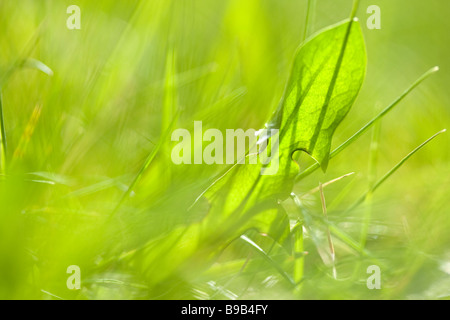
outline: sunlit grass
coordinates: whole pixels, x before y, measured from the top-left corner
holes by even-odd
[[[218,165],[174,165],[170,158],[170,133],[173,128],[193,129],[193,121],[202,120],[205,128],[261,128],[277,106],[285,87],[296,48],[305,36],[347,18],[352,6],[351,1],[222,1],[77,1],[82,11],[82,30],[67,30],[66,25],[68,1],[29,1],[1,1],[0,6],[1,161],[0,192],[0,297],[36,299],[165,299],[188,298],[213,299],[245,299],[448,298],[449,229],[448,204],[450,150],[448,133],[439,136],[419,152],[395,165],[430,136],[449,126],[449,46],[445,41],[450,4],[440,2],[424,4],[420,1],[379,1],[383,19],[381,31],[365,29],[365,8],[371,3],[361,0],[358,15],[367,45],[368,63],[366,79],[358,99],[336,133],[327,173],[316,170],[319,166],[300,156],[301,172],[294,187],[294,194],[283,202],[293,226],[300,223],[290,240],[296,254],[291,254],[269,238],[252,230],[214,249],[212,243],[200,243],[201,251],[191,249],[198,233],[195,225],[205,217],[210,206],[205,200],[191,205],[226,167]],[[375,175],[369,167],[370,131],[381,120]],[[382,290],[367,290],[367,266],[377,264],[382,270]],[[82,290],[67,289],[67,266],[77,265],[81,268]],[[329,230],[336,255],[334,280],[327,236]],[[328,217],[323,214],[318,182],[322,182]],[[314,9],[307,32],[304,21],[308,7]],[[440,65],[440,73],[434,69],[416,79],[431,66]],[[332,180],[350,172],[355,174],[327,185]],[[369,189],[369,201],[358,200]],[[154,245],[166,237],[165,248]],[[190,264],[182,264],[185,257],[190,257]],[[348,210],[357,200],[360,205]]]

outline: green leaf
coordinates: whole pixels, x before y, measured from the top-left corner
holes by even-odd
[[[388,106],[348,139],[330,153],[330,158],[334,157],[344,150],[353,143],[369,129],[381,119],[391,111],[411,92],[419,85],[431,75],[439,71],[439,67],[435,66],[429,70],[420,77],[398,97]],[[304,170],[296,177],[296,181],[300,181],[302,179],[315,171],[320,165],[316,163]]]
[[[272,120],[266,127],[270,129],[279,129],[279,169],[275,175],[261,175],[262,165],[236,165],[214,183],[205,193],[211,204],[211,211],[208,217],[212,228],[219,223],[223,225],[224,220],[231,218],[239,222],[246,213],[262,203],[267,207],[277,207],[277,200],[287,198],[292,190],[294,178],[299,171],[291,157],[293,151],[300,149],[312,155],[325,169],[328,162],[332,136],[337,127],[347,114],[359,91],[365,74],[366,61],[364,40],[358,22],[354,21],[346,21],[321,32],[304,43],[298,50],[295,58],[291,75],[279,107]],[[271,139],[270,134],[261,139]]]
[[[228,243],[244,234],[248,229],[255,229],[261,233],[265,233],[290,251],[289,238],[290,229],[289,218],[279,204],[279,200],[287,198],[292,191],[295,178],[299,171],[298,167],[291,157],[294,151],[301,149],[311,154],[321,165],[324,170],[327,166],[332,136],[337,127],[347,114],[359,91],[364,77],[366,64],[364,40],[358,23],[352,20],[347,20],[317,34],[304,43],[296,53],[291,75],[279,107],[267,129],[279,129],[278,163],[279,167],[275,174],[269,175],[261,174],[272,165],[251,164],[250,158],[258,156],[249,152],[246,158],[245,164],[237,164],[233,166],[214,182],[202,195],[208,199],[210,206],[209,212],[201,222],[180,229],[161,239],[150,242],[147,248],[154,252],[158,248],[165,248],[158,254],[152,254],[153,259],[141,261],[144,269],[158,261],[161,271],[159,281],[173,273],[189,270],[192,266],[199,267],[197,261],[202,260],[205,265],[212,262],[213,256],[225,248]],[[277,142],[273,136],[267,135],[259,140],[268,139],[268,149]],[[164,261],[163,256],[177,256],[177,260]]]
[[[358,21],[346,21],[317,34],[300,47],[296,56],[290,78],[278,110],[269,127],[278,127],[280,131],[280,150],[290,152],[294,150],[303,150],[310,154],[321,166],[324,172],[328,165],[332,137],[336,129],[348,113],[357,96],[365,76],[366,62],[365,44]]]

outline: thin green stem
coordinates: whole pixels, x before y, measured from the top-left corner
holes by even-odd
[[[370,146],[369,164],[368,173],[368,186],[371,190],[376,182],[378,156],[378,151],[379,141],[381,126],[381,121],[376,123],[375,127],[373,128],[372,139]],[[365,209],[364,219],[361,232],[360,239],[360,244],[363,248],[366,246],[369,229],[370,222],[372,214],[372,197],[373,193],[371,191],[367,196],[368,205]]]
[[[421,149],[439,135],[446,132],[446,129],[443,129],[435,134],[420,145],[412,151],[395,166],[387,173],[380,179],[378,180],[372,188],[372,192],[379,188],[382,183],[384,182],[396,171],[413,155]]]
[[[364,202],[368,195],[372,193],[376,190],[394,173],[410,158],[417,152],[430,142],[439,135],[447,131],[445,129],[438,132],[421,144],[412,151],[406,156],[398,163],[388,172],[373,185],[371,189],[370,189],[360,198],[354,203],[349,210],[349,211],[354,209],[359,205]]]
[[[292,234],[294,241],[293,245],[294,265],[294,280],[296,284],[300,283],[303,278],[304,272],[304,244],[303,225],[302,221],[298,221],[292,230]],[[298,257],[299,253],[302,255]]]

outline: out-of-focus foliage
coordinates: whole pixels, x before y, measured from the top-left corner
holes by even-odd
[[[346,211],[371,185],[416,146],[437,131],[448,126],[450,118],[448,84],[450,80],[449,2],[441,1],[361,1],[358,14],[367,49],[367,75],[355,104],[334,135],[332,149],[348,138],[432,66],[439,65],[442,70],[413,91],[381,124],[378,135],[365,135],[329,163],[326,173],[318,171],[293,185],[299,201],[288,198],[281,204],[293,226],[300,221],[305,226],[289,234],[294,254],[265,234],[252,230],[241,237],[221,232],[221,224],[206,230],[202,223],[211,206],[204,199],[190,206],[226,167],[219,165],[173,165],[170,155],[172,142],[159,143],[171,126],[193,130],[193,120],[202,120],[204,128],[262,128],[276,108],[288,81],[296,48],[303,39],[307,1],[269,0],[233,0],[69,1],[0,1],[0,79],[6,138],[6,171],[0,182],[0,298],[67,299],[162,299],[185,298],[213,299],[286,298],[444,298],[449,296],[450,224],[448,205],[449,175],[449,136],[443,135],[415,155],[362,205],[351,211]],[[318,0],[310,28],[315,31],[348,18],[352,3],[346,0]],[[318,192],[308,192],[325,182],[350,172],[357,174],[324,187],[329,219],[324,220]],[[374,4],[381,8],[381,30],[368,30],[365,25],[367,6]],[[382,272],[382,290],[367,290],[367,266],[378,264]],[[80,265],[82,289],[73,291],[66,288],[67,266]],[[81,30],[66,29],[67,8],[76,3],[81,9]],[[335,244],[337,281],[333,277],[326,230],[330,229]],[[227,241],[220,244],[198,235],[211,234]],[[274,211],[269,220],[260,218],[260,226],[275,221],[279,211]],[[300,171],[313,161],[300,155]],[[151,160],[147,169],[140,172],[147,159]],[[301,279],[301,284],[294,289],[292,282]]]

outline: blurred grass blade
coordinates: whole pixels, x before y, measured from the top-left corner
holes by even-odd
[[[52,75],[53,77],[54,73],[50,67],[49,67],[41,61],[31,58],[27,58],[29,59],[24,60],[22,64],[22,66],[27,68],[36,69],[46,74],[51,77]]]
[[[26,59],[17,60],[5,73],[1,79],[0,77],[0,87],[4,86],[12,75],[18,70],[25,68],[35,69],[40,71],[51,77],[55,74],[54,73],[53,70],[44,63],[43,62],[36,59],[30,58],[24,58]]]
[[[176,67],[176,54],[175,49],[170,49],[166,57],[166,68],[165,72],[164,93],[164,98],[162,114],[162,124],[161,131],[163,135],[165,131],[170,126],[176,112],[177,106],[177,100]]]
[[[241,235],[240,238],[246,243],[252,247],[257,252],[279,272],[281,276],[285,279],[293,286],[295,286],[295,282],[294,281],[284,270],[281,266],[277,263],[259,246],[245,235]]]
[[[354,142],[370,128],[380,119],[388,113],[399,103],[413,90],[426,79],[435,72],[440,71],[438,66],[432,68],[425,73],[418,79],[402,94],[392,103],[371,120],[352,136],[330,153],[330,159],[336,156]],[[302,172],[296,177],[296,181],[298,181],[309,175],[319,168],[320,165],[316,163],[306,169]]]
[[[352,9],[350,17],[350,19],[352,19],[356,17],[356,14],[359,7],[360,0],[354,0],[353,3]]]
[[[45,294],[50,296],[50,297],[54,298],[58,300],[67,300],[63,298],[47,291],[42,289],[40,291]]]
[[[351,176],[355,174],[354,172],[351,172],[335,179],[334,179],[322,184],[321,184],[323,189],[324,188],[347,177]],[[317,192],[319,192],[321,187],[319,186],[301,195],[301,197],[305,197],[304,196],[313,194]]]
[[[303,223],[299,221],[293,228],[291,232],[293,243],[292,248],[293,246],[294,266],[294,280],[296,284],[300,283],[304,276],[305,255],[304,248],[304,244]]]
[[[444,129],[435,134],[420,145],[412,151],[406,156],[398,163],[388,172],[374,184],[372,188],[368,191],[359,199],[353,204],[349,210],[349,211],[354,209],[359,205],[366,199],[368,195],[372,193],[379,187],[408,160],[417,152],[430,142],[439,135],[446,132],[446,129]]]
[[[16,159],[21,158],[23,157],[27,149],[29,142],[30,141],[35,129],[41,114],[42,108],[43,107],[39,104],[35,106],[28,122],[16,148],[14,151],[13,156],[11,162],[12,162]]]
[[[376,181],[377,173],[378,155],[379,145],[381,126],[381,121],[378,121],[375,125],[373,129],[372,135],[372,139],[370,145],[370,149],[368,171],[368,183],[369,189],[372,189]],[[362,228],[361,230],[360,243],[363,248],[366,246],[367,239],[372,213],[372,192],[369,192],[367,196],[367,201],[369,202],[365,209]]]
[[[37,46],[40,38],[42,34],[44,23],[41,23],[36,30],[33,35],[24,48],[22,52],[12,65],[8,69],[0,78],[0,90],[4,86],[9,79],[16,70],[23,66],[29,56],[30,56]]]
[[[320,240],[319,235],[315,232],[314,223],[313,217],[312,215],[305,206],[302,201],[295,193],[291,193],[291,197],[300,215],[303,219],[305,228],[308,230],[309,235],[313,241],[319,252],[320,250]],[[369,253],[367,251],[360,247],[359,243],[350,236],[328,221],[324,219],[319,219],[319,217],[314,217],[318,219],[322,223],[328,226],[329,229],[334,236],[339,239],[344,243],[350,248],[356,252],[363,256],[369,256]]]
[[[314,24],[314,16],[316,4],[316,0],[308,0],[307,9],[306,15],[305,22],[304,32],[303,41],[305,41],[309,35],[312,28]]]
[[[327,223],[326,229],[327,227],[327,236],[330,252],[334,279],[337,279],[336,262],[336,258],[334,245],[329,228]],[[323,186],[320,182],[319,185],[319,189],[322,208],[325,220],[328,222],[328,218],[326,204],[325,198],[323,190]]]
[[[396,171],[413,155],[421,149],[439,135],[446,132],[446,129],[443,129],[435,134],[420,145],[411,152],[404,158],[395,166],[379,180],[376,182],[372,188],[372,191],[374,191],[386,180]]]
[[[6,159],[7,145],[6,134],[4,118],[3,105],[2,92],[0,87],[0,120],[1,134],[0,139],[1,137],[0,152],[0,159],[1,157],[0,166],[0,174],[4,175],[6,170]]]
[[[171,122],[165,133],[161,136],[157,144],[147,158],[143,165],[126,191],[123,195],[113,211],[110,216],[111,217],[115,214],[123,203],[129,196],[148,168],[160,150],[162,146],[167,140],[168,137],[172,131],[175,124],[178,118],[179,112],[177,112]]]

